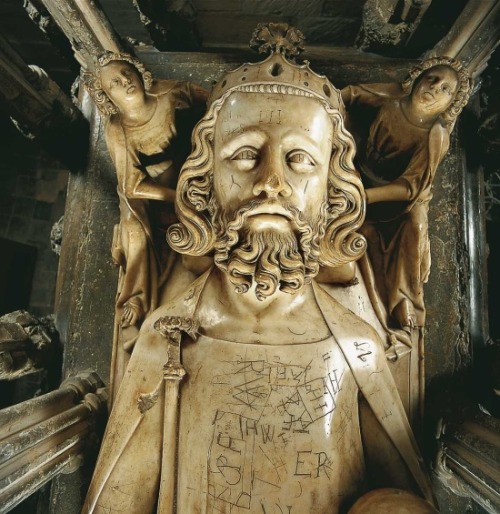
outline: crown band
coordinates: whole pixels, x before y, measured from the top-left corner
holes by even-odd
[[[302,66],[290,62],[280,53],[273,53],[263,61],[256,63],[247,63],[225,75],[221,81],[215,85],[210,98],[210,103],[227,96],[229,92],[236,91],[248,93],[292,94],[298,96],[318,98],[327,103],[330,107],[343,113],[344,109],[339,90],[335,88],[327,78],[312,71],[307,60]]]

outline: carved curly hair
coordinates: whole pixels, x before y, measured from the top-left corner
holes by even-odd
[[[439,66],[447,66],[451,68],[456,72],[459,86],[454,99],[450,106],[440,117],[445,125],[453,124],[465,105],[467,104],[473,88],[474,82],[460,61],[450,57],[444,56],[442,57],[433,57],[423,61],[411,69],[408,75],[401,85],[404,92],[410,94],[416,81],[425,73],[430,69]]]
[[[93,72],[85,72],[83,75],[83,80],[88,92],[93,99],[101,113],[107,115],[117,114],[119,111],[105,92],[102,87],[102,83],[100,77],[102,68],[115,61],[123,61],[128,63],[133,66],[141,78],[146,91],[150,90],[152,83],[152,75],[138,59],[127,53],[116,53],[107,51],[98,58]]]

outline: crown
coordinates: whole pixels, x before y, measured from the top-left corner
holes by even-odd
[[[303,50],[304,37],[301,31],[284,23],[258,24],[254,32],[249,46],[261,53],[272,52],[265,60],[257,63],[247,63],[227,74],[213,87],[209,104],[235,91],[246,92],[290,94],[321,99],[334,109],[343,112],[344,108],[339,89],[335,88],[327,78],[312,71],[307,60],[301,65],[294,63],[288,58],[298,56]]]

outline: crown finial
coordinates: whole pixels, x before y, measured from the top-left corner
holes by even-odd
[[[257,26],[250,41],[249,46],[260,53],[264,53],[279,52],[287,58],[295,57],[305,50],[303,44],[305,39],[303,34],[300,30],[285,23],[262,23]]]
[[[300,65],[288,58],[297,55],[303,50],[304,35],[299,30],[284,23],[268,23],[258,25],[253,34],[250,46],[262,53],[271,53],[261,62],[244,64],[237,69],[228,73],[214,86],[209,101],[210,106],[217,100],[234,92],[249,93],[259,93],[302,96],[320,99],[333,109],[343,112],[344,108],[339,89],[335,88],[325,76],[315,73],[309,66],[307,61]]]

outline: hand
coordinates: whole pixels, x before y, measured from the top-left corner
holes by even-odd
[[[136,325],[139,320],[144,316],[144,310],[140,302],[136,299],[135,301],[129,300],[123,304],[123,308],[121,320],[121,324],[122,328],[127,328],[127,327]]]

